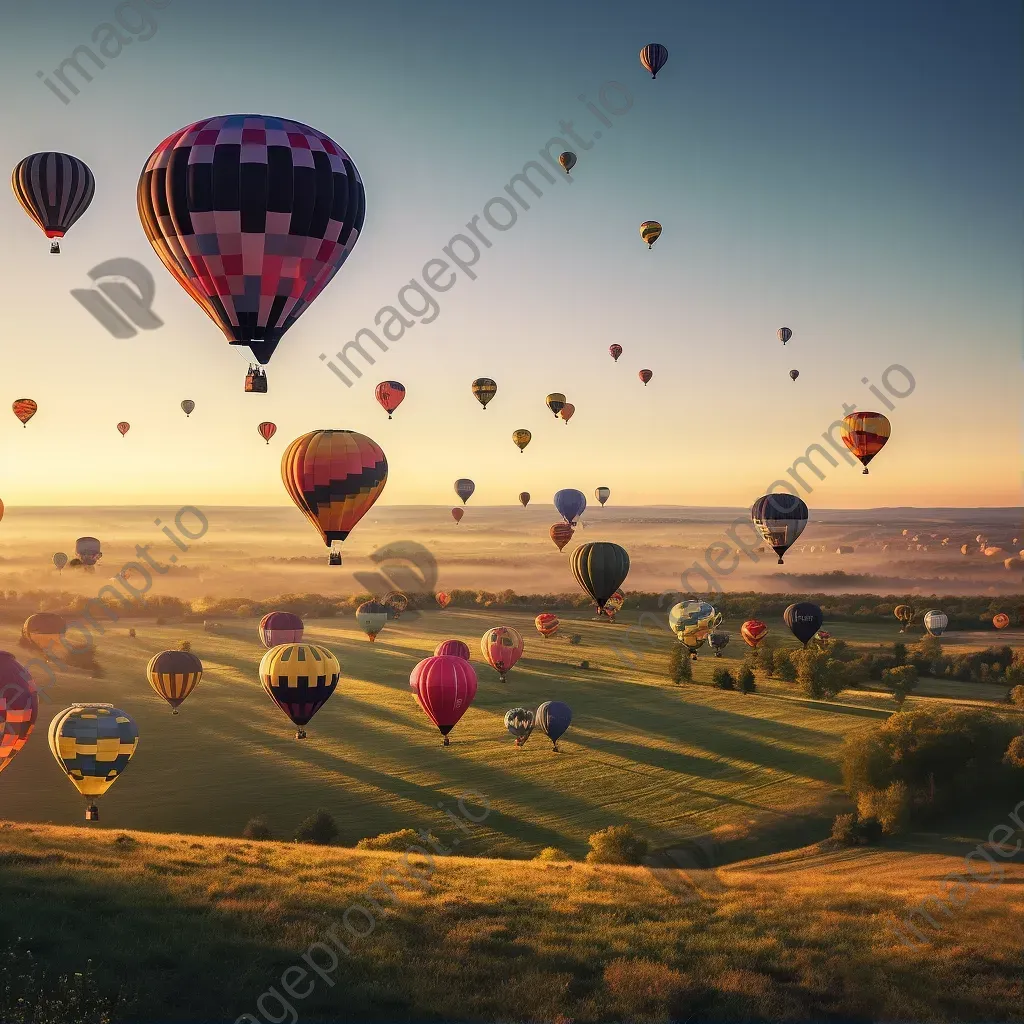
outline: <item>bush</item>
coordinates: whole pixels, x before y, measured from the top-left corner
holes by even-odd
[[[723,667],[716,667],[713,671],[712,678],[714,685],[719,688],[725,690],[735,690],[735,682],[731,672]]]
[[[188,640],[182,640],[178,646],[178,650],[185,652],[191,652],[192,648],[191,642]]]
[[[676,642],[671,645],[669,659],[669,675],[674,683],[688,682],[692,681],[692,666],[688,651],[680,643]]]
[[[832,840],[844,846],[853,846],[870,844],[878,841],[881,834],[881,828],[876,818],[861,819],[856,811],[852,813],[839,815],[835,818],[831,832]]]
[[[326,809],[320,809],[301,823],[295,834],[295,841],[311,843],[321,845],[329,845],[338,837],[340,833],[332,816]]]
[[[743,694],[756,692],[756,681],[755,674],[749,666],[745,665],[740,669],[736,681],[738,687]]]
[[[1004,757],[1004,763],[1012,767],[1019,768],[1024,768],[1024,735],[1018,735],[1012,739]]]
[[[582,637],[580,634],[571,634],[569,638],[569,643],[572,645],[578,645],[581,643]]]
[[[579,664],[579,668],[585,670],[590,670],[589,660],[582,660]]]
[[[882,673],[882,680],[883,684],[890,686],[893,692],[893,699],[898,705],[902,706],[908,694],[915,690],[918,680],[918,669],[913,665],[906,664],[899,667],[887,669]]]
[[[906,644],[897,640],[893,645],[892,652],[892,656],[897,666],[902,666],[907,663],[908,649]]]
[[[263,816],[258,816],[250,819],[245,826],[243,830],[243,837],[252,840],[262,841],[273,839],[273,833],[266,820]]]
[[[359,840],[356,845],[356,849],[403,853],[413,846],[422,846],[422,842],[416,831],[410,828],[406,828],[395,832],[381,834],[375,837],[370,837]]]
[[[537,854],[533,859],[539,862],[570,862],[574,859],[561,850],[553,847],[546,847]]]
[[[1016,706],[1024,708],[1024,684],[1014,686],[1010,693],[1010,700]]]
[[[880,824],[882,833],[889,835],[898,834],[906,829],[911,819],[911,797],[909,787],[903,782],[895,782],[882,791],[877,790],[863,793],[858,797],[858,815],[866,818],[875,817]]]
[[[797,678],[797,669],[792,656],[788,651],[782,650],[774,651],[774,662],[773,675],[776,677],[788,682],[795,682]]]
[[[846,664],[833,658],[827,650],[809,648],[796,653],[792,658],[797,670],[797,678],[805,694],[812,699],[832,699],[847,685],[848,673]]]
[[[649,845],[646,840],[636,835],[629,825],[610,827],[591,835],[588,841],[591,849],[586,858],[586,863],[597,864],[626,865],[640,865],[647,853]]]

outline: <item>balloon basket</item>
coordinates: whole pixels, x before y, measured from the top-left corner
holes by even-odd
[[[91,822],[99,820],[99,816],[98,807],[94,804],[92,804],[87,807],[85,814],[85,820]]]
[[[301,740],[307,738],[307,735],[304,729],[297,730],[295,738],[298,740]]]
[[[50,253],[53,254],[60,254],[60,250],[59,243],[55,240],[51,242]]]
[[[446,747],[450,745],[450,742],[448,736],[445,736],[443,740],[443,744],[442,745]]]

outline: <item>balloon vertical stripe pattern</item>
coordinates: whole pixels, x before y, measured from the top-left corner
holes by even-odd
[[[147,665],[147,677],[151,686],[156,693],[165,700],[176,713],[179,706],[191,693],[201,680],[203,673],[202,661],[192,652],[177,650],[168,650],[154,656]]]
[[[95,178],[90,168],[81,160],[68,154],[57,152],[39,152],[26,157],[17,164],[12,175],[12,188],[18,201],[25,211],[49,238],[61,238],[85,212],[95,195]]]
[[[14,757],[24,746],[35,725],[38,713],[38,693],[29,673],[11,653],[0,650],[0,773],[8,766]]]

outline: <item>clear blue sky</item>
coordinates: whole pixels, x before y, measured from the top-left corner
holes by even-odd
[[[285,502],[277,467],[282,444],[315,426],[359,428],[384,446],[392,471],[383,502],[449,502],[455,477],[474,477],[479,504],[510,504],[521,489],[545,496],[560,486],[611,486],[616,503],[749,504],[850,404],[885,412],[861,382],[897,362],[912,370],[918,386],[891,414],[893,438],[866,478],[843,464],[806,499],[819,506],[1019,504],[1020,480],[1022,145],[1020,5],[1004,0],[849,2],[468,2],[164,2],[152,38],[127,45],[66,107],[39,81],[114,14],[114,0],[50,0],[5,13],[3,144],[7,168],[35,149],[61,149],[82,156],[98,175],[97,198],[56,259],[12,198],[0,203],[0,267],[7,308],[0,414],[2,499],[9,504],[122,502]],[[234,112],[274,113],[316,125],[350,151],[367,185],[365,232],[343,271],[285,339],[269,367],[270,395],[243,395],[244,361],[158,263],[137,221],[134,184],[151,149],[172,131],[203,116]],[[349,391],[317,359],[346,343],[543,146],[565,118],[586,138],[599,126],[583,105],[610,79],[627,87],[634,103],[581,157],[572,183],[552,185],[479,260],[477,281],[458,280],[433,323],[416,325]],[[113,340],[68,294],[96,263],[121,255],[141,260],[155,275],[161,330]],[[403,380],[410,394],[392,423],[373,401],[374,383]],[[638,66],[638,48],[657,39],[672,55],[655,83]],[[499,380],[499,394],[485,414],[469,395],[470,380],[483,374]],[[551,419],[542,398],[563,390],[578,409],[569,426]],[[25,432],[3,405],[26,395],[41,405]],[[663,238],[648,252],[636,230],[649,217],[664,223]],[[269,450],[254,431],[262,418],[281,428]],[[535,433],[523,456],[509,439],[517,426]],[[785,323],[795,336],[784,350],[774,334]],[[177,404],[187,396],[198,404],[187,422]],[[642,366],[656,374],[646,390],[635,377]],[[612,341],[626,349],[617,365],[606,354]],[[125,440],[113,428],[123,418],[133,424]]]

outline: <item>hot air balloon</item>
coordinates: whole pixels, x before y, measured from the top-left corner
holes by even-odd
[[[645,387],[647,386],[648,382],[652,379],[653,375],[652,371],[648,369],[642,369],[638,374],[639,379],[643,382]]]
[[[277,426],[273,422],[265,421],[259,424],[257,430],[269,446],[271,438],[277,433]]]
[[[577,162],[577,158],[574,153],[568,151],[561,153],[558,159],[560,164],[568,175]]]
[[[465,505],[475,490],[475,484],[471,479],[461,478],[455,481],[454,488],[456,493]]]
[[[969,554],[969,544],[963,544],[960,549],[961,554],[965,555]]]
[[[334,693],[340,680],[340,665],[335,655],[328,649],[320,645],[305,643],[284,643],[272,648],[265,653],[259,665],[259,676],[264,690],[297,727],[296,739],[306,738],[305,726]]]
[[[754,619],[745,621],[741,626],[740,631],[741,637],[749,647],[756,649],[761,642],[765,639],[768,634],[768,628],[764,622]]]
[[[165,139],[148,158],[138,182],[137,203],[144,230],[160,260],[234,345],[248,346],[260,365],[268,363],[283,336],[338,272],[361,235],[365,211],[364,189],[356,167],[345,151],[326,135],[302,123],[276,117],[235,114],[206,119],[187,126]]]
[[[799,370],[793,369],[789,371],[790,380],[796,381],[799,376]]]
[[[465,513],[463,507],[455,507],[451,509],[451,514],[456,523],[460,523]]]
[[[448,606],[451,600],[451,596],[446,592],[439,592],[435,595],[435,599],[440,608],[443,610]]]
[[[519,493],[519,500],[523,507],[528,506],[531,496],[529,492],[524,491]]]
[[[813,637],[823,646],[827,646],[828,642],[832,640],[832,636],[827,630],[819,630]]]
[[[469,646],[463,641],[458,639],[448,639],[439,643],[436,647],[434,652],[434,656],[448,656],[461,658],[467,661],[471,660],[471,654]]]
[[[561,410],[559,415],[567,424],[575,412],[575,405],[568,403],[566,403]]]
[[[513,431],[512,438],[515,445],[520,449],[521,453],[530,442],[532,435],[530,431],[525,429],[518,429]]]
[[[15,401],[12,406],[13,411],[18,420],[23,424],[23,427],[27,427],[27,422],[36,414],[38,407],[37,403],[31,399],[22,398]]]
[[[487,405],[497,392],[497,386],[495,381],[489,378],[482,377],[476,379],[472,382],[471,389],[473,394],[481,404],[485,411]]]
[[[727,632],[713,631],[708,635],[708,643],[715,652],[715,657],[721,657],[721,652],[728,644],[730,640],[730,636]]]
[[[259,636],[264,648],[269,649],[284,644],[296,644],[301,642],[304,630],[303,620],[297,615],[289,612],[279,611],[272,611],[263,616],[258,627]]]
[[[130,424],[125,421],[120,421],[116,426],[116,428],[120,434],[124,437],[130,429]]]
[[[807,507],[803,501],[794,495],[786,493],[774,493],[760,497],[751,508],[751,516],[753,523],[767,543],[771,546],[778,556],[778,564],[783,564],[783,555],[802,533],[807,524],[808,512]]]
[[[884,446],[890,437],[891,425],[885,416],[876,412],[855,412],[843,418],[841,430],[841,437],[846,446],[864,466],[864,475],[868,474],[867,465]]]
[[[51,722],[48,731],[49,746],[53,756],[80,794],[88,800],[85,821],[99,821],[99,815],[95,801],[120,777],[137,748],[139,739],[138,729],[130,715],[110,704],[87,703],[73,705],[58,713]]]
[[[38,712],[38,694],[29,672],[21,665],[13,654],[0,650],[0,773],[4,770],[23,747],[34,727]]]
[[[707,640],[709,634],[706,629],[702,629],[692,626],[685,626],[680,629],[676,635],[679,642],[686,647],[690,654],[691,660],[697,660],[697,652],[704,644]]]
[[[557,418],[565,404],[566,399],[564,394],[560,393],[552,393],[546,396],[545,402],[547,406]]]
[[[611,345],[609,348],[609,352],[616,363],[623,352],[622,346],[616,343]]]
[[[407,609],[409,604],[409,599],[405,594],[399,591],[393,591],[386,594],[382,602],[386,606],[390,609],[392,618],[397,621]]]
[[[516,747],[522,747],[526,743],[533,731],[535,719],[534,712],[524,708],[513,708],[506,712],[504,719],[504,723],[507,730],[514,738]]]
[[[620,611],[624,604],[625,600],[625,596],[621,590],[616,590],[614,594],[608,598],[603,609],[604,614],[610,619],[614,620],[616,614]]]
[[[797,602],[787,607],[783,615],[783,619],[795,637],[806,647],[810,639],[820,630],[823,620],[823,614],[819,606],[810,602]]]
[[[192,411],[194,411],[195,403],[193,400],[187,399],[181,402],[180,406],[185,413],[187,418],[190,417]]]
[[[61,572],[68,562],[68,557],[66,553],[60,552],[56,552],[52,557],[53,565]]]
[[[39,152],[24,158],[15,167],[12,176],[12,187],[19,204],[51,241],[50,254],[60,254],[59,241],[86,211],[95,194],[95,179],[91,170],[82,160],[71,155],[57,152]]]
[[[1004,613],[997,613],[993,618],[993,624],[996,629],[1005,629],[1010,623],[1010,617]]]
[[[550,527],[549,534],[559,551],[562,551],[568,542],[572,539],[573,533],[573,527],[564,522],[555,524]]]
[[[177,709],[196,687],[202,678],[203,668],[201,660],[192,652],[180,650],[166,650],[153,657],[148,664],[146,672],[148,680],[154,691],[170,705],[173,714],[178,714]]]
[[[459,657],[435,655],[420,662],[414,667],[410,676],[410,682],[420,706],[444,737],[444,746],[449,746],[449,733],[462,717],[476,695],[477,681],[475,670],[469,661]]]
[[[67,625],[63,617],[55,613],[47,612],[38,612],[29,616],[23,624],[21,632],[22,639],[26,640],[45,654],[59,658],[66,653],[61,650]]]
[[[785,345],[791,338],[793,333],[791,329],[787,327],[780,327],[777,333],[779,340]]]
[[[640,226],[639,230],[642,240],[648,244],[649,249],[653,248],[653,244],[657,241],[662,232],[662,225],[656,221],[645,221]]]
[[[914,617],[914,610],[910,605],[904,604],[900,604],[894,608],[894,615],[901,624],[900,632],[904,633],[907,627],[912,621]]]
[[[670,628],[681,640],[685,631],[689,630],[692,635],[698,635],[701,642],[705,639],[721,618],[712,605],[704,601],[696,600],[689,600],[675,604],[670,610],[668,618]]]
[[[595,601],[599,610],[603,608],[608,599],[620,588],[628,573],[630,564],[628,553],[619,545],[608,542],[588,542],[575,549],[570,556],[570,568],[577,582]]]
[[[355,616],[357,623],[369,638],[372,643],[378,634],[384,627],[388,618],[388,607],[375,599],[361,604],[356,609]]]
[[[97,538],[91,537],[80,537],[76,542],[75,550],[83,565],[87,567],[91,567],[95,565],[102,556],[101,543]]]
[[[511,627],[497,626],[484,633],[481,640],[481,651],[484,658],[491,667],[499,673],[500,682],[505,683],[507,674],[521,657],[524,649],[524,640],[520,633]]]
[[[571,526],[575,526],[578,519],[586,509],[586,499],[581,491],[569,488],[557,491],[552,499],[558,513],[562,516],[563,520]]]
[[[388,412],[388,418],[392,420],[392,414],[405,398],[406,392],[404,385],[395,381],[380,382],[376,387],[375,392],[376,401]]]
[[[649,43],[639,51],[639,58],[642,65],[651,74],[652,80],[656,79],[657,73],[666,65],[669,55],[668,49],[660,43]]]
[[[551,739],[554,751],[558,752],[557,741],[568,729],[572,719],[572,712],[568,705],[560,701],[548,701],[541,704],[535,712],[535,724],[540,727],[541,731]]]
[[[552,613],[542,613],[535,618],[535,626],[537,630],[545,639],[556,634],[559,630],[560,624],[558,617]]]
[[[948,626],[948,616],[940,610],[931,610],[925,613],[923,621],[925,628],[930,635],[937,637],[942,635]]]
[[[610,489],[606,486],[599,486],[595,492],[595,497],[603,508],[610,496]]]
[[[314,430],[292,441],[282,456],[281,471],[284,485],[291,499],[313,525],[330,548],[329,565],[342,565],[341,544],[379,497],[387,482],[388,467],[384,452],[372,439],[352,430]]]

